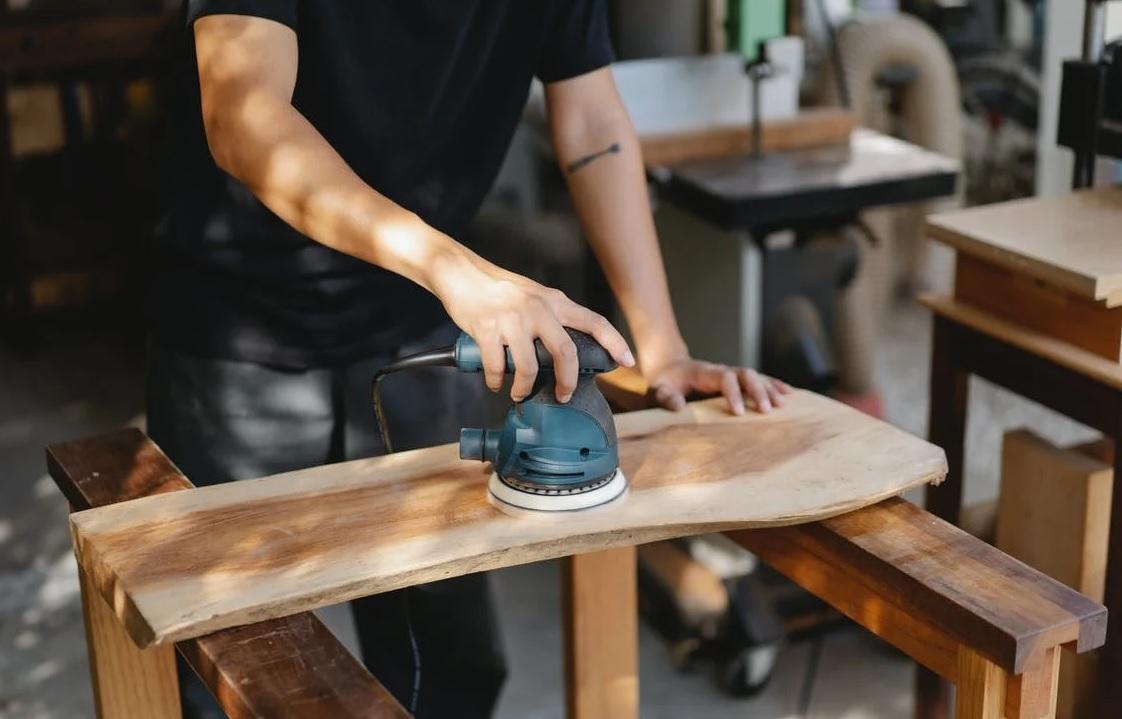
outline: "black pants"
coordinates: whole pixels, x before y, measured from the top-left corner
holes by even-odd
[[[288,371],[250,363],[198,358],[155,347],[151,353],[148,389],[148,432],[196,486],[256,477],[383,453],[370,399],[370,378],[391,356],[377,357],[344,367]],[[487,575],[477,574],[364,598],[351,603],[364,663],[408,710],[415,704],[417,717],[490,717],[507,671]],[[483,419],[484,388],[480,378],[441,368],[413,371],[392,376],[383,381],[383,397],[394,448],[405,449],[454,441],[461,426],[479,426]],[[221,711],[192,672],[181,664],[180,672],[185,718],[222,717]],[[413,347],[403,348],[400,354],[452,344],[457,330],[448,325]]]

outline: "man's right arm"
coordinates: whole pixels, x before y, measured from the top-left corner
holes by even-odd
[[[204,124],[209,148],[218,165],[249,188],[267,207],[298,231],[320,243],[409,278],[437,296],[456,323],[480,344],[488,387],[497,390],[501,382],[505,346],[509,346],[518,369],[512,393],[517,399],[529,394],[537,368],[532,340],[540,338],[557,363],[559,399],[567,400],[576,384],[575,350],[563,326],[591,333],[624,366],[635,363],[625,341],[604,318],[570,301],[563,294],[491,264],[364,183],[291,102],[297,74],[298,52],[296,33],[290,28],[273,20],[239,15],[216,15],[199,18],[194,25]]]

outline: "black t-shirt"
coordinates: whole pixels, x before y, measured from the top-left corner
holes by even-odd
[[[612,61],[604,0],[187,0],[182,62],[172,92],[167,220],[161,233],[154,284],[156,342],[202,356],[229,358],[291,368],[331,365],[393,350],[447,320],[439,301],[408,280],[323,246],[293,230],[261,204],[245,187],[217,167],[209,153],[202,124],[192,28],[193,20],[208,14],[254,15],[281,23],[295,30],[300,54],[293,103],[366,183],[442,231],[460,239],[493,182],[523,108],[533,76],[549,82],[581,75]]]

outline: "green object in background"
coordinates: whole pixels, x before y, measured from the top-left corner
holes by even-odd
[[[727,28],[729,50],[739,52],[748,62],[755,61],[760,42],[786,35],[786,0],[729,0]]]

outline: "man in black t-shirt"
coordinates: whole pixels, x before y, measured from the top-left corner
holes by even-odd
[[[375,368],[405,351],[449,343],[460,328],[481,344],[487,387],[500,388],[505,345],[518,366],[510,394],[517,400],[530,392],[537,369],[532,343],[539,338],[556,359],[558,400],[567,401],[576,384],[575,352],[564,326],[590,332],[623,366],[637,363],[626,342],[608,321],[558,292],[498,267],[459,242],[498,171],[535,76],[545,87],[552,143],[579,218],[630,327],[642,372],[662,404],[677,410],[690,392],[722,393],[735,413],[780,405],[787,386],[751,371],[691,359],[674,319],[652,220],[638,142],[612,80],[605,0],[187,0],[185,45],[171,125],[168,219],[157,256],[154,329],[149,386],[149,432],[197,483],[221,482],[379,453],[367,392]],[[364,662],[416,716],[471,717],[490,715],[505,673],[485,578],[477,575],[361,600],[354,612]],[[387,388],[388,415],[399,446],[447,442],[481,398],[468,384],[439,371],[405,376]]]

